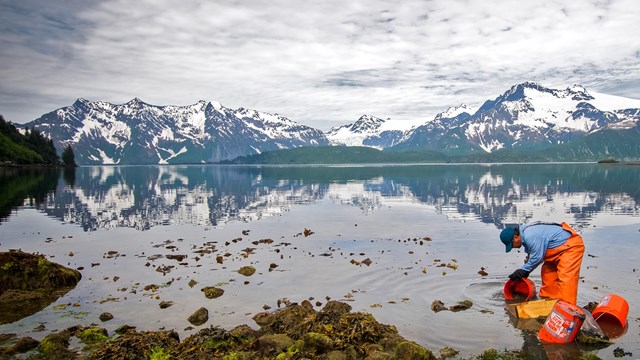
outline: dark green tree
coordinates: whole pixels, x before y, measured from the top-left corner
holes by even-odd
[[[52,139],[49,138],[36,129],[25,128],[24,133],[21,133],[12,123],[8,122],[0,114],[0,160],[10,161],[19,164],[43,164],[56,166],[61,164],[60,159],[57,153]]]
[[[70,144],[67,144],[64,149],[62,155],[62,161],[65,166],[70,167],[76,167],[77,165],[75,161],[75,156],[72,148]]]

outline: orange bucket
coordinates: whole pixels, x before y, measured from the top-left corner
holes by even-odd
[[[629,306],[625,299],[615,294],[607,294],[602,298],[597,306],[592,313],[593,316],[597,323],[606,322],[619,324],[621,329],[627,325],[627,318]]]
[[[565,344],[574,341],[586,316],[584,310],[576,306],[561,300],[558,300],[546,320],[544,324],[538,333],[538,339],[543,343],[558,343]]]
[[[522,278],[515,281],[509,279],[505,284],[503,290],[504,296],[506,300],[519,300],[526,301],[530,299],[535,296],[536,288],[534,282],[527,278]]]

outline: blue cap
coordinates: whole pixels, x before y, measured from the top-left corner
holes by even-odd
[[[513,247],[513,242],[514,232],[515,234],[514,228],[508,227],[504,229],[503,229],[501,233],[500,234],[500,240],[505,244],[507,253],[511,251]]]

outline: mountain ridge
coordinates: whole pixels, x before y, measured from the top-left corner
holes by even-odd
[[[615,156],[625,158],[640,158],[632,143],[640,118],[640,100],[624,98],[589,91],[580,85],[573,85],[564,89],[552,89],[533,82],[525,82],[513,86],[495,98],[487,100],[476,109],[463,104],[450,107],[422,125],[406,130],[392,129],[390,121],[366,114],[353,123],[333,128],[326,132],[301,124],[282,116],[244,108],[230,109],[215,101],[200,100],[192,105],[151,105],[136,97],[123,104],[77,99],[72,105],[52,111],[22,126],[33,128],[52,138],[58,149],[71,144],[78,164],[152,164],[215,163],[281,149],[323,146],[363,146],[394,152],[438,152],[451,156],[483,155],[506,150],[521,152],[538,152],[551,147],[566,145],[599,131],[608,130],[605,134],[582,142],[580,153],[595,156]],[[617,138],[632,142],[625,146],[613,146]],[[607,149],[619,149],[609,154]]]
[[[69,143],[76,148],[76,156],[79,164],[135,164],[206,163],[264,151],[301,146],[328,145],[328,141],[321,131],[292,121],[277,114],[271,114],[243,108],[235,110],[224,107],[220,103],[201,100],[194,104],[183,106],[170,105],[162,106],[151,105],[137,98],[119,105],[101,101],[92,102],[81,98],[71,105],[52,111],[31,122],[23,125],[36,128],[48,135],[61,147]]]
[[[491,152],[503,149],[538,150],[545,147],[567,143],[593,132],[612,127],[627,129],[635,127],[640,119],[636,111],[624,108],[612,109],[616,106],[605,106],[607,101],[620,105],[623,101],[615,102],[611,100],[621,98],[608,96],[598,105],[609,110],[600,110],[587,101],[593,102],[597,99],[581,86],[575,85],[563,90],[550,89],[533,82],[526,82],[515,85],[493,100],[488,100],[473,114],[463,112],[453,117],[437,116],[434,120],[414,129],[405,141],[392,148],[395,151],[435,150],[442,149],[456,153],[471,153],[479,151]],[[626,103],[640,108],[640,100],[627,99]]]

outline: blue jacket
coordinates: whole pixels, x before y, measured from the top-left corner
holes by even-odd
[[[559,224],[552,224],[536,222],[529,224],[523,224],[519,226],[520,234],[525,252],[529,255],[529,259],[521,268],[530,272],[534,270],[543,260],[547,249],[552,249],[562,245],[568,240],[571,235],[568,231],[564,230]]]

